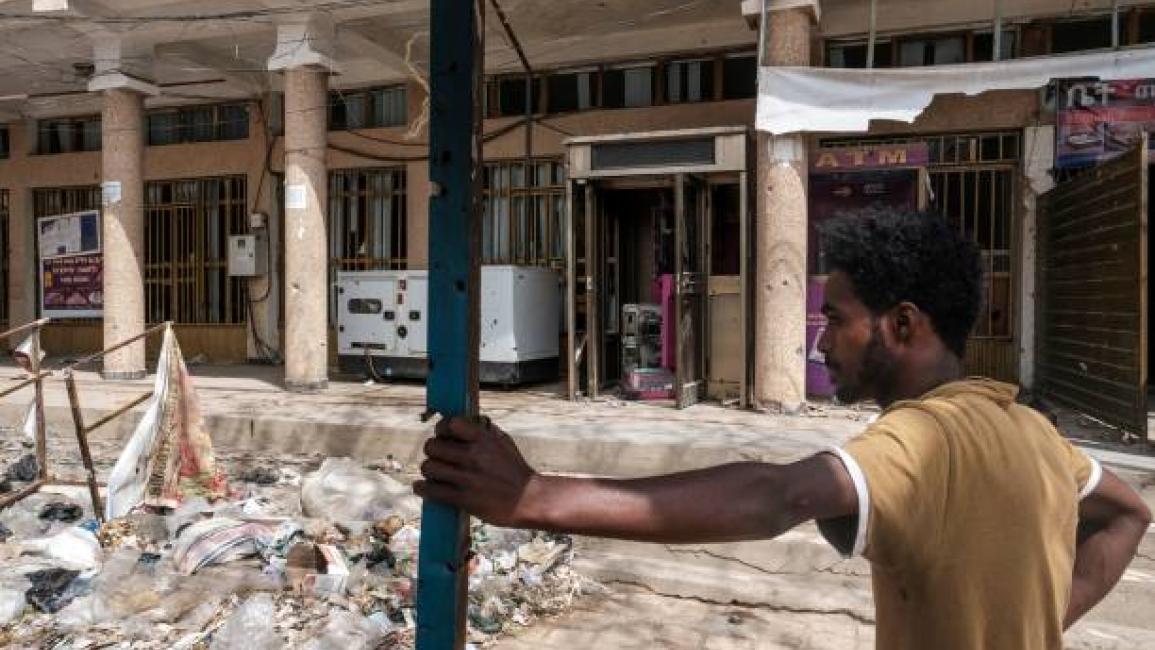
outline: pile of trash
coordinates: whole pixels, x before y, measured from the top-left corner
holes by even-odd
[[[421,502],[397,476],[402,466],[367,467],[347,458],[329,458],[307,475],[272,462],[241,469],[231,483],[216,456],[172,328],[165,331],[152,398],[110,473],[101,513],[94,512],[83,488],[48,486],[0,512],[0,646],[77,650],[115,646],[148,649],[269,650],[284,648],[343,650],[411,648],[414,640]],[[599,588],[571,570],[572,544],[569,538],[476,525],[469,568],[468,634],[472,644],[484,645],[498,635],[569,607],[577,596]],[[38,470],[34,456],[24,456],[5,473],[7,483],[35,480]]]
[[[364,467],[349,459],[329,458],[315,471],[302,476],[292,470],[261,467],[242,472],[241,497],[213,502],[193,497],[176,508],[139,508],[100,526],[77,488],[73,497],[45,491],[0,512],[7,538],[0,545],[0,647],[95,648],[127,643],[136,648],[280,649],[337,650],[412,648],[415,631],[415,590],[420,532],[420,502],[397,476]],[[511,630],[570,608],[576,598],[600,588],[570,569],[574,549],[568,537],[475,524],[469,572],[468,640],[480,648]]]

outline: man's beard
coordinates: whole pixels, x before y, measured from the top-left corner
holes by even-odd
[[[895,364],[893,356],[886,349],[882,341],[881,330],[878,320],[874,320],[870,339],[865,348],[858,376],[852,381],[841,382],[837,386],[836,395],[839,401],[848,404],[860,401],[868,397],[876,397],[880,394],[889,392],[889,388],[892,384]]]

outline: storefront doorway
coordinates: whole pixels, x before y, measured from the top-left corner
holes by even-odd
[[[745,133],[734,130],[642,137],[622,151],[620,138],[607,149],[598,149],[608,143],[596,139],[571,142],[568,234],[567,297],[569,394],[571,398],[611,393],[630,399],[662,401],[683,408],[708,398],[745,400],[747,382],[746,305],[745,277],[747,271]],[[711,336],[711,323],[730,327],[724,344]],[[724,134],[739,144],[719,153],[717,139]]]

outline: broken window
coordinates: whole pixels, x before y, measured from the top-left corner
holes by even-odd
[[[666,67],[666,102],[671,104],[707,101],[714,99],[714,61],[707,59],[700,60],[678,61],[669,63]]]
[[[1155,10],[1148,9],[1140,12],[1137,20],[1138,24],[1137,35],[1137,43],[1148,43],[1155,42]]]
[[[1110,15],[1082,19],[1058,21],[1052,24],[1051,46],[1050,50],[1052,54],[1058,54],[1088,50],[1101,49],[1112,47],[1112,20]]]
[[[38,123],[38,133],[37,152],[41,154],[54,154],[84,151],[99,151],[101,147],[101,120],[99,116],[83,118],[68,118],[43,120]]]
[[[991,62],[994,49],[994,32],[978,32],[973,35],[973,51],[972,60],[976,62]],[[1008,60],[1016,57],[1016,32],[1012,30],[1004,30],[1002,35],[1000,60]]]
[[[867,42],[834,42],[827,45],[827,67],[838,68],[866,68],[867,58]],[[892,57],[892,46],[890,40],[880,40],[875,42],[874,68],[890,68]]]
[[[606,70],[603,74],[603,98],[602,107],[607,108],[622,108],[651,106],[654,100],[653,65],[638,67],[626,67]]]
[[[562,113],[586,110],[593,108],[594,104],[594,87],[595,71],[575,71],[562,73],[552,74],[547,78],[548,102],[547,113]]]
[[[490,117],[504,117],[523,116],[526,112],[526,79],[524,75],[517,75],[495,79],[490,85],[487,99],[486,114]],[[531,87],[531,109],[535,114],[538,110],[542,78],[534,78]]]
[[[403,126],[407,124],[407,90],[404,85],[390,87],[355,90],[340,90],[330,93],[329,130],[346,130]]]
[[[916,39],[903,39],[900,44],[898,65],[904,67],[966,63],[966,47],[964,35],[948,35],[946,36],[932,36]]]
[[[757,93],[757,77],[758,73],[755,54],[749,53],[727,56],[723,62],[723,100],[754,98]]]

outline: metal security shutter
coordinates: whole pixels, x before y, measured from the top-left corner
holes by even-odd
[[[1038,389],[1044,397],[1146,438],[1147,424],[1147,143],[1145,138],[1136,149],[1056,187],[1040,198],[1039,227],[1038,327]]]

